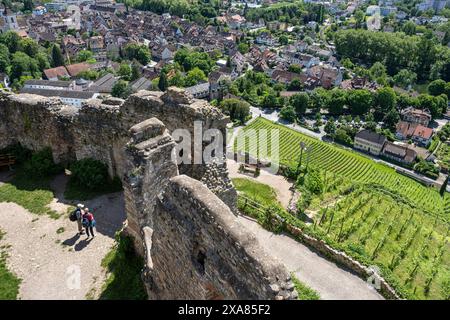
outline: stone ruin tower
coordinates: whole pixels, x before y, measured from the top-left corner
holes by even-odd
[[[288,272],[282,265],[259,245],[254,235],[241,225],[235,215],[237,195],[227,172],[226,163],[215,161],[205,164],[189,164],[177,165],[173,156],[178,142],[171,134],[178,128],[186,129],[194,136],[194,121],[200,121],[204,129],[213,128],[218,129],[225,134],[228,118],[205,101],[194,99],[183,90],[170,87],[166,93],[141,91],[125,100],[111,98],[104,100],[91,100],[80,109],[62,104],[58,99],[50,99],[30,94],[0,94],[0,149],[16,142],[35,151],[51,146],[55,162],[66,163],[88,157],[99,160],[108,165],[111,176],[119,176],[123,181],[127,222],[126,231],[133,239],[136,249],[145,259],[143,278],[150,299],[295,299],[297,295]]]

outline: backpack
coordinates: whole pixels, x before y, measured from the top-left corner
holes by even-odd
[[[77,210],[79,209],[74,210],[72,213],[71,213],[69,217],[70,221],[74,222],[77,221]]]
[[[83,218],[82,220],[82,224],[84,227],[88,227],[89,226],[89,222],[87,218]]]

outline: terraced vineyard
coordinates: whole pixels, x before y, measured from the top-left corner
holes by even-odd
[[[390,274],[390,280],[395,282],[397,290],[402,290],[406,297],[416,299],[448,299],[450,294],[449,290],[450,280],[450,253],[448,240],[449,232],[448,224],[437,217],[426,214],[405,204],[400,204],[386,194],[364,186],[341,199],[336,205],[323,208],[314,216],[314,222],[311,228],[322,233],[343,247],[373,264],[381,266]]]
[[[378,266],[382,274],[401,296],[410,299],[450,299],[450,261],[449,224],[440,217],[427,214],[404,203],[400,203],[383,189],[377,189],[363,183],[354,183],[340,176],[322,171],[321,176],[324,186],[323,193],[314,195],[305,211],[309,217],[306,221],[303,214],[290,214],[283,210],[278,212],[290,225],[296,225],[317,238],[321,238],[336,249],[343,251],[369,266]],[[240,180],[235,184],[237,189],[266,209],[271,204],[266,199],[271,199],[269,191],[262,192],[267,195],[261,197],[262,186],[247,179],[244,185]],[[241,200],[238,207],[245,212]],[[302,193],[306,191],[303,186],[299,186]]]
[[[438,215],[447,220],[450,215],[450,202],[447,197],[445,202],[436,188],[427,187],[409,178],[397,173],[394,169],[355,152],[338,147],[307,136],[291,129],[262,118],[258,118],[239,133],[235,148],[240,151],[246,151],[255,156],[257,155],[258,144],[253,142],[258,141],[258,131],[267,130],[268,134],[268,148],[259,148],[261,158],[271,159],[271,130],[278,130],[279,138],[279,160],[281,164],[292,165],[297,163],[300,152],[300,142],[304,142],[311,150],[303,155],[303,162],[309,157],[309,163],[317,168],[340,175],[355,182],[369,183],[376,187],[384,189],[392,194],[398,201],[402,201],[419,210],[425,211],[429,214]],[[247,137],[244,145],[242,137],[245,133]]]

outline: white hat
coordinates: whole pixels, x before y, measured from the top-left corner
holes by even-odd
[[[77,207],[80,208],[84,208],[84,205],[82,204],[77,204]]]

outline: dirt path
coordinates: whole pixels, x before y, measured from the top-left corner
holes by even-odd
[[[86,242],[86,236],[77,236],[76,223],[72,222],[65,216],[55,220],[48,217],[32,214],[22,207],[13,203],[0,203],[0,227],[6,234],[2,242],[10,245],[8,263],[9,269],[17,274],[22,280],[19,295],[19,299],[85,299],[87,294],[100,288],[104,279],[104,272],[100,262],[113,245],[115,232],[120,229],[125,218],[123,197],[122,192],[99,197],[83,203],[93,210],[97,223],[96,237]],[[57,187],[55,198],[50,206],[61,213],[65,213],[70,203],[61,197],[66,180],[65,176],[58,176],[51,186]]]
[[[262,183],[269,185],[274,189],[277,195],[277,198],[284,208],[288,208],[291,199],[293,195],[293,191],[291,190],[292,184],[284,177],[280,175],[275,175],[268,172],[263,169],[260,170],[260,174],[256,179],[251,175],[242,174],[238,172],[239,164],[235,161],[227,158],[227,165],[229,173],[229,178],[246,178]]]
[[[254,233],[263,247],[282,262],[286,266],[290,272],[294,272],[298,279],[319,293],[322,299],[329,300],[380,300],[384,298],[373,288],[368,286],[365,281],[348,271],[343,269],[314,252],[304,245],[285,235],[277,235],[264,229],[256,222],[250,218],[243,216],[239,216],[238,219],[245,227]]]

